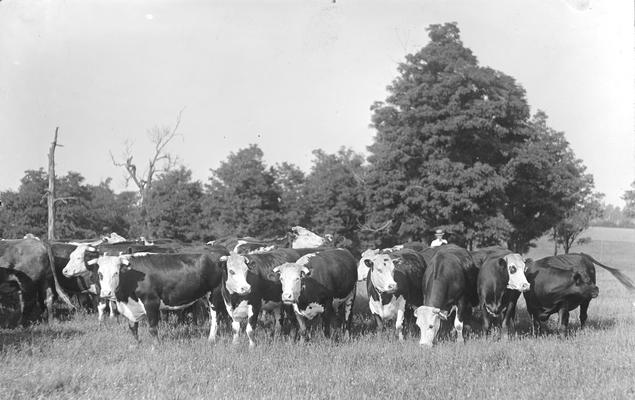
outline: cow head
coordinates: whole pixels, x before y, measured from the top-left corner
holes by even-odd
[[[282,285],[282,301],[287,304],[291,304],[296,303],[301,293],[301,280],[311,272],[305,265],[301,265],[294,263],[285,263],[274,268],[273,272],[278,274]]]
[[[530,289],[530,285],[525,275],[526,266],[524,261],[519,254],[513,253],[515,254],[509,254],[500,259],[499,260],[499,265],[507,270],[509,277],[507,288],[510,289],[525,292]]]
[[[577,293],[586,298],[596,298],[599,294],[599,288],[594,284],[594,280],[587,271],[579,270],[575,270],[571,272],[572,274],[573,286],[572,290]]]
[[[112,300],[116,300],[115,292],[119,286],[119,274],[130,269],[130,256],[122,255],[115,256],[107,255],[103,255],[98,258],[90,261],[89,262],[90,265],[98,265],[98,273],[100,288],[100,297]]]
[[[419,345],[431,347],[433,344],[439,329],[441,319],[447,320],[448,312],[435,307],[426,306],[422,306],[415,309],[416,324],[420,329],[421,335]]]
[[[362,281],[367,279],[368,273],[370,269],[366,264],[366,260],[372,260],[373,257],[379,253],[379,249],[367,249],[362,253],[361,258],[358,264],[358,281]]]
[[[227,279],[225,283],[225,286],[229,293],[235,293],[241,295],[245,295],[251,292],[251,286],[246,280],[249,267],[248,265],[250,261],[247,257],[240,255],[235,252],[231,252],[229,256],[223,256],[219,259],[226,262]]]
[[[84,274],[88,271],[86,260],[87,256],[93,254],[95,259],[98,255],[97,250],[93,245],[89,244],[79,244],[74,251],[70,253],[68,262],[62,271],[65,276],[70,278]]]
[[[291,228],[291,232],[292,240],[291,247],[295,249],[298,248],[316,248],[324,246],[330,243],[328,238],[321,237],[305,228],[300,226],[296,226]]]
[[[370,278],[373,285],[379,292],[394,293],[397,288],[397,284],[394,279],[394,272],[395,264],[389,255],[385,254],[377,254],[371,259],[366,259],[365,262],[366,266],[370,269]]]

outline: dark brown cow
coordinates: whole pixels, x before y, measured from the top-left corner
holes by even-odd
[[[599,295],[599,290],[596,284],[595,264],[607,270],[621,283],[631,291],[635,290],[632,280],[619,270],[602,264],[587,254],[582,253],[547,257],[533,262],[527,262],[526,276],[531,286],[530,291],[523,293],[527,304],[527,309],[533,320],[534,334],[537,335],[542,329],[541,322],[547,320],[551,314],[558,313],[559,317],[559,323],[558,334],[567,336],[568,332],[569,312],[580,306],[580,323],[583,328],[588,316],[587,312],[590,301]]]

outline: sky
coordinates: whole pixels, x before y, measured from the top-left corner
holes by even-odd
[[[564,133],[577,157],[582,159],[608,203],[623,206],[621,197],[635,179],[635,104],[633,2],[618,0],[424,0],[410,1],[392,0],[220,1],[170,1],[2,0],[0,10],[0,190],[17,189],[25,170],[47,166],[47,152],[57,126],[60,146],[55,153],[57,175],[77,170],[93,185],[111,176],[114,190],[125,190],[125,171],[113,165],[110,152],[119,160],[128,144],[140,171],[152,153],[148,132],[154,128],[172,127],[182,109],[179,136],[166,148],[193,172],[193,178],[205,182],[228,155],[253,143],[261,147],[267,165],[288,161],[308,172],[312,164],[312,150],[319,148],[331,153],[344,146],[365,154],[376,132],[370,127],[372,103],[387,99],[387,90],[406,54],[418,51],[428,42],[427,25],[457,21],[464,45],[472,50],[481,64],[511,75],[525,90],[533,114],[538,108],[548,113],[550,126]]]

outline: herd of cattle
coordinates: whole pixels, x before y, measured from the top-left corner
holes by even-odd
[[[457,341],[464,341],[464,325],[471,325],[474,309],[481,313],[483,331],[488,334],[493,323],[511,336],[515,334],[516,303],[522,292],[537,335],[543,321],[556,312],[559,316],[559,332],[566,335],[570,311],[580,306],[580,325],[584,326],[590,301],[598,295],[594,265],[605,268],[630,290],[635,290],[634,282],[620,271],[602,264],[586,254],[572,254],[548,257],[533,262],[499,246],[470,251],[452,244],[431,248],[415,241],[387,249],[369,249],[356,258],[349,250],[331,247],[331,238],[323,238],[301,227],[293,227],[287,240],[274,243],[247,238],[230,238],[197,246],[168,241],[148,242],[144,239],[129,242],[114,234],[93,242],[45,242],[33,237],[13,240],[0,240],[0,326],[5,327],[28,324],[45,313],[49,320],[53,314],[53,303],[56,296],[74,308],[69,296],[77,296],[78,304],[90,310],[98,299],[97,310],[102,321],[106,307],[127,317],[132,334],[138,342],[138,322],[147,318],[150,335],[157,340],[161,310],[181,310],[203,303],[208,311],[210,324],[209,341],[216,341],[220,316],[228,317],[233,331],[233,342],[237,344],[243,327],[251,347],[255,345],[255,332],[261,314],[273,314],[275,335],[282,334],[286,321],[302,340],[307,339],[311,322],[321,319],[325,336],[329,337],[333,328],[346,337],[350,334],[355,303],[366,302],[380,330],[386,321],[393,321],[397,337],[404,339],[404,325],[414,322],[419,329],[421,345],[432,346],[443,330],[455,330]],[[355,297],[364,280],[368,297]]]

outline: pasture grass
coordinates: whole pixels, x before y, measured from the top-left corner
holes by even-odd
[[[0,391],[2,399],[292,399],[363,399],[367,398],[400,399],[420,398],[425,399],[631,399],[635,398],[635,342],[633,297],[607,272],[598,267],[597,277],[601,295],[590,303],[588,327],[580,331],[577,310],[571,314],[571,335],[565,339],[550,333],[535,339],[531,334],[531,325],[521,296],[518,313],[519,338],[499,341],[474,334],[462,345],[446,339],[431,349],[419,348],[417,328],[413,326],[404,343],[399,343],[389,330],[376,335],[362,318],[357,318],[352,340],[328,340],[317,334],[309,343],[301,344],[288,339],[274,339],[261,329],[257,331],[258,347],[249,350],[244,335],[239,345],[233,346],[228,328],[224,327],[216,344],[207,343],[208,325],[177,325],[173,319],[160,325],[161,344],[154,346],[144,323],[140,328],[141,345],[134,347],[124,317],[98,325],[96,316],[80,313],[69,319],[24,329],[0,330]],[[596,251],[597,241],[573,250],[586,252],[606,264],[622,269],[635,279],[635,245],[629,242],[604,240],[602,258]],[[535,258],[552,254],[552,244],[543,240],[528,255]],[[548,327],[554,332],[557,320],[553,316]]]

